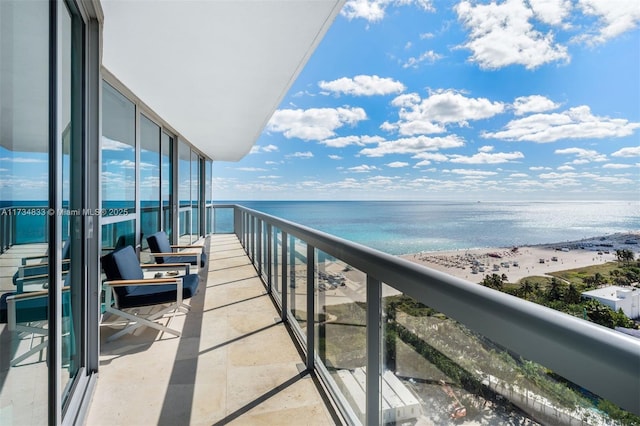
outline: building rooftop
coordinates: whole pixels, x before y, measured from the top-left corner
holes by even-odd
[[[620,300],[624,298],[623,295],[629,295],[633,292],[638,290],[634,288],[623,287],[619,286],[610,286],[584,292],[582,294],[587,296],[603,298],[609,300]]]

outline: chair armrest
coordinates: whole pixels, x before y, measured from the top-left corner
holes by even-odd
[[[146,269],[173,269],[185,267],[185,274],[189,275],[190,271],[190,267],[191,265],[187,263],[167,263],[163,264],[140,264],[141,268]]]
[[[129,286],[136,285],[134,286],[143,285],[173,284],[180,285],[182,284],[182,278],[178,277],[179,278],[166,278],[152,279],[130,280],[121,280],[105,281],[103,284],[110,287]]]
[[[31,256],[23,257],[21,262],[23,266],[27,266],[27,261],[30,260],[43,259],[48,258],[48,255],[40,255],[38,256]]]
[[[18,294],[15,294],[7,297],[7,302],[9,299],[14,300],[18,300],[31,298],[36,297],[40,297],[48,295],[49,291],[47,290],[41,290],[39,291],[22,293]],[[62,291],[68,291],[70,290],[70,286],[66,286],[62,288]]]
[[[163,256],[172,256],[170,257],[177,256],[187,256],[192,257],[197,256],[201,253],[197,252],[172,252],[168,253],[164,252],[157,252],[155,253],[150,253],[151,256],[156,256],[154,257]]]
[[[203,247],[204,246],[196,245],[172,245],[169,247],[174,248],[197,248],[202,249]]]
[[[35,263],[37,264],[24,265],[24,264],[18,268],[24,270],[25,270],[44,267],[49,265],[47,264],[49,263]],[[63,259],[62,262],[63,266],[64,264],[68,264],[70,263],[70,259]]]

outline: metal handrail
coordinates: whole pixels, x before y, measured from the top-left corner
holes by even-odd
[[[519,355],[543,365],[563,377],[620,406],[630,412],[640,415],[640,340],[552,309],[493,290],[341,238],[261,212],[236,205],[216,205],[215,208],[232,208],[257,218],[313,247],[339,259],[367,274],[368,278],[382,282],[439,311]]]

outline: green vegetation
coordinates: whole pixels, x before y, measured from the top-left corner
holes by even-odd
[[[613,262],[581,268],[551,273],[552,277],[527,277],[514,284],[506,282],[506,277],[495,274],[485,277],[480,284],[565,313],[585,319],[610,328],[621,327],[638,329],[638,325],[621,311],[616,312],[594,300],[583,300],[580,293],[608,285],[627,286],[640,281],[640,260],[635,260],[633,251],[627,250],[616,250],[618,262]]]

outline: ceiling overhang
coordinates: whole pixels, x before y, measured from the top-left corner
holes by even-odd
[[[197,1],[183,0],[163,1],[101,0],[104,16],[103,49],[103,66],[178,133],[206,155],[216,161],[237,161],[249,152],[274,112],[339,12],[346,0],[262,0]]]

